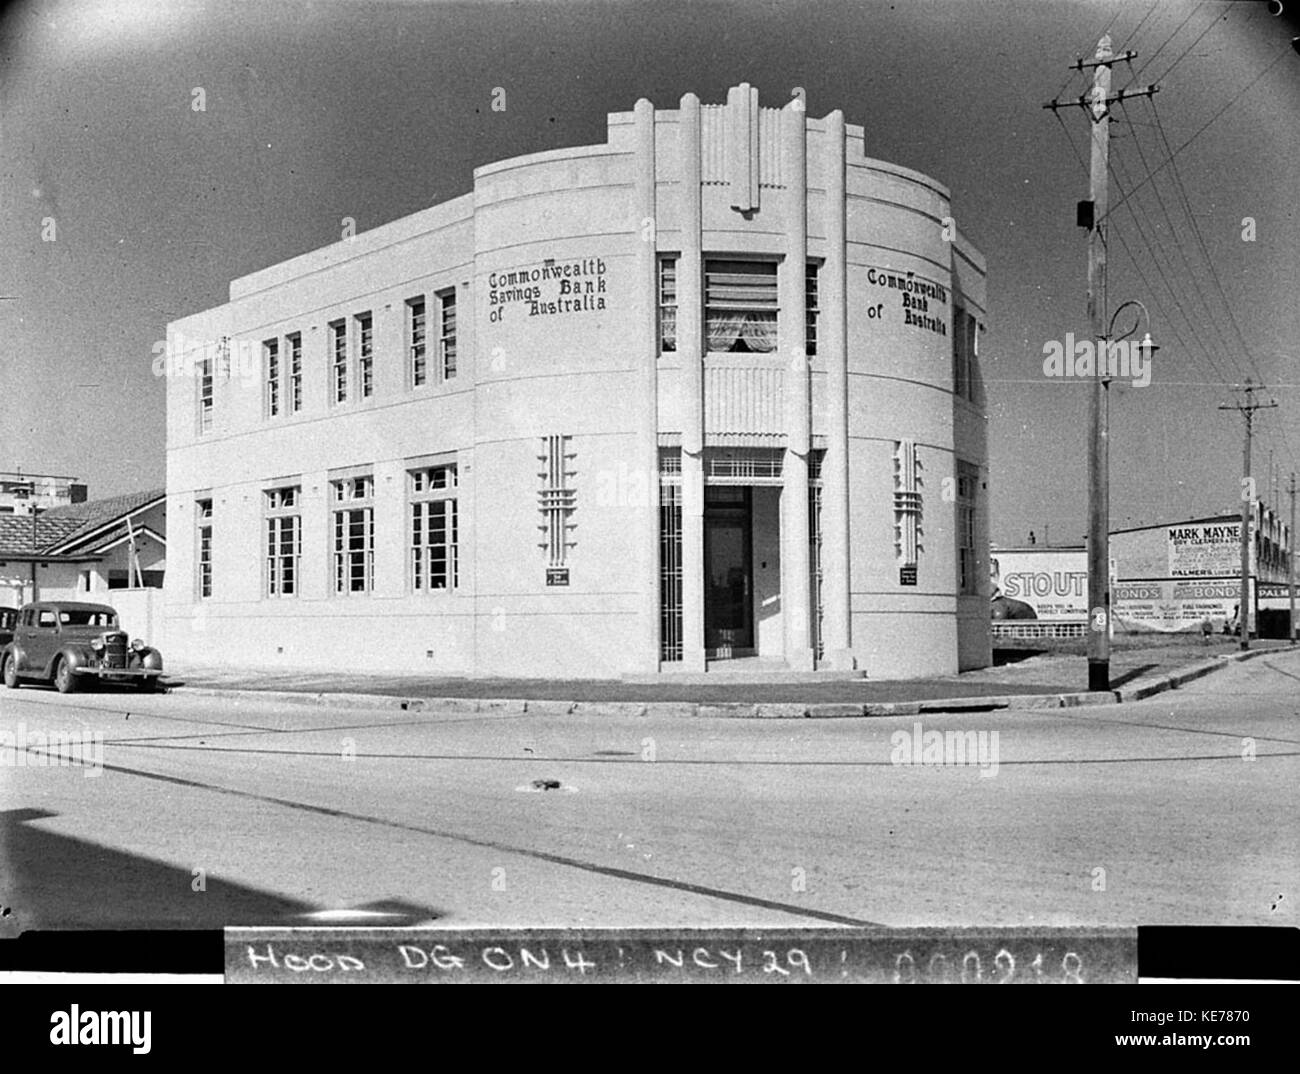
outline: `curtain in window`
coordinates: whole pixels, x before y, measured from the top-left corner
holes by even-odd
[[[752,312],[747,315],[742,333],[742,337],[751,351],[767,353],[777,348],[777,312]]]
[[[729,311],[708,311],[706,327],[708,350],[715,352],[726,352],[731,350],[741,336],[747,318],[746,314]]]

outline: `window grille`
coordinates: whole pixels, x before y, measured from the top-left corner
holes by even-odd
[[[660,539],[660,659],[664,662],[680,662],[683,658],[682,590],[682,518],[681,487],[679,483],[664,481],[660,484],[659,515]]]
[[[783,449],[753,449],[747,452],[720,456],[711,453],[707,458],[706,480],[719,483],[729,482],[744,483],[759,480],[780,480],[783,470]]]
[[[682,472],[681,448],[659,448],[659,472],[662,478],[679,478]]]

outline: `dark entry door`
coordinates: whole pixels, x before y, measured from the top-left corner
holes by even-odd
[[[705,498],[704,537],[705,575],[705,647],[717,655],[749,655],[753,650],[752,514],[749,489],[745,487],[707,486]]]

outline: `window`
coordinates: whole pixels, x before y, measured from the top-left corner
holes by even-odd
[[[454,589],[458,582],[457,466],[449,464],[410,471],[411,575],[413,589],[418,592]]]
[[[296,594],[301,548],[300,486],[289,486],[270,490],[265,492],[266,557],[265,594],[269,597],[291,596]]]
[[[333,403],[338,404],[346,403],[348,399],[349,380],[347,342],[347,327],[345,321],[340,320],[329,324],[329,338],[331,365],[331,388]]]
[[[287,336],[289,364],[289,405],[290,413],[298,413],[302,408],[302,339],[300,333],[294,333]]]
[[[961,307],[954,306],[953,339],[953,390],[956,395],[973,401],[975,396],[974,385],[978,347],[978,322],[974,316]]]
[[[819,305],[818,277],[819,267],[816,262],[808,262],[805,271],[805,350],[808,357],[814,357],[817,353],[817,336]]]
[[[439,340],[440,374],[442,381],[454,379],[457,371],[456,304],[455,288],[437,293],[439,308]]]
[[[212,567],[213,503],[211,499],[196,500],[197,556],[197,590],[199,598],[208,598],[212,596],[213,588]]]
[[[370,592],[373,587],[374,532],[373,509],[373,476],[363,476],[332,481],[334,508],[333,516],[335,592],[341,594]]]
[[[265,377],[265,408],[267,417],[276,417],[280,411],[281,374],[279,350],[279,342],[276,338],[262,342]]]
[[[957,517],[959,560],[959,593],[963,595],[978,595],[980,591],[979,561],[977,555],[976,510],[979,472],[977,467],[959,460],[957,464]]]
[[[360,394],[363,399],[373,396],[374,384],[373,324],[371,312],[366,312],[356,316],[359,350],[359,368]]]
[[[198,361],[198,433],[204,433],[211,430],[213,421],[214,387],[214,357],[205,354]]]
[[[658,319],[659,349],[662,354],[676,351],[677,297],[677,264],[678,258],[674,256],[661,256],[658,261]]]
[[[412,387],[419,387],[425,384],[427,379],[426,329],[426,308],[423,296],[407,301],[408,319],[408,339],[410,370],[410,380]]]
[[[776,349],[778,308],[777,267],[776,262],[710,259],[705,262],[705,314],[707,343],[709,352],[742,352],[767,353]]]

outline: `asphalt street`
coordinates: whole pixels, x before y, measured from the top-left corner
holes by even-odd
[[[404,924],[431,920],[455,926],[683,926],[1294,924],[1300,893],[1300,652],[1288,651],[1233,665],[1184,688],[1128,705],[1041,711],[862,719],[762,720],[356,710],[240,699],[105,692],[63,696],[39,687],[0,692],[0,928],[205,927],[310,923]],[[90,764],[48,764],[55,752]]]

